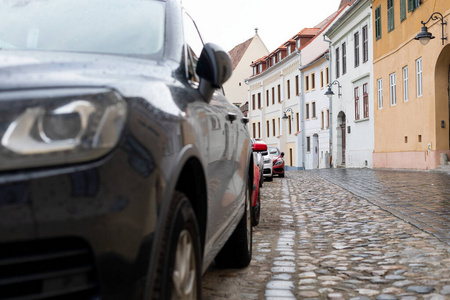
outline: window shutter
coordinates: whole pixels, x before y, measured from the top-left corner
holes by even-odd
[[[402,21],[406,19],[406,0],[400,0],[400,17],[401,21]]]

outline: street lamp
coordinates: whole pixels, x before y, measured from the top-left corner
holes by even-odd
[[[332,83],[327,86],[328,88],[324,95],[325,95],[330,99],[335,95],[333,91],[331,90],[331,86],[337,84],[338,86],[338,97],[340,97],[342,96],[341,91],[341,86],[339,82],[340,81],[334,80]]]
[[[291,114],[291,120],[295,119],[294,118],[293,115],[294,113],[292,109],[290,108],[288,108],[288,110],[287,108],[285,112],[284,110],[284,113],[282,117],[282,119],[288,119],[287,112],[290,112]]]
[[[444,40],[448,39],[446,38],[448,37],[444,37],[444,27],[447,23],[443,18],[442,14],[438,12],[434,12],[426,22],[422,21],[421,22],[423,26],[422,26],[421,30],[414,39],[420,41],[422,45],[427,45],[430,40],[435,38],[429,31],[428,33],[428,29],[425,25],[431,20],[436,20],[440,19],[441,23],[442,31],[442,38],[441,36],[442,41],[442,45],[444,45]]]

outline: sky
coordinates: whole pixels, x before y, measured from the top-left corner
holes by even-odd
[[[228,52],[235,46],[244,42],[255,35],[255,28],[258,28],[258,34],[270,52],[274,51],[282,44],[304,28],[313,27],[337,10],[341,0],[181,0],[183,5],[195,21],[205,42],[211,42],[219,45]]]

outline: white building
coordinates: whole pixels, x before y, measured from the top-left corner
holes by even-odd
[[[372,76],[373,71],[372,24],[371,0],[356,0],[349,10],[345,12],[325,34],[331,41],[331,54],[330,71],[333,94],[332,101],[332,160],[334,166],[357,167],[373,167],[372,159],[374,146],[374,108],[373,98],[374,90]]]
[[[327,83],[327,58],[325,54],[329,48],[329,44],[323,40],[323,34],[351,5],[343,1],[339,10],[313,28],[305,28],[270,54],[252,62],[253,74],[247,81],[250,124],[250,133],[252,137],[263,140],[270,146],[275,146],[285,153],[285,166],[303,169],[327,167],[327,153],[329,153],[329,130],[327,126],[328,98],[324,95]]]
[[[248,101],[247,96],[247,87],[245,83],[246,78],[252,75],[252,70],[249,65],[258,57],[261,57],[268,54],[269,52],[267,48],[257,33],[256,29],[255,35],[246,41],[236,46],[231,50],[229,52],[231,58],[233,70],[232,76],[230,78],[224,85],[226,96],[229,101],[239,107],[246,103]]]

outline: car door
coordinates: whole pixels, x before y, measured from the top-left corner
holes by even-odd
[[[198,99],[189,105],[192,123],[200,124],[201,129],[195,131],[197,141],[201,141],[197,145],[202,154],[206,168],[207,192],[208,196],[207,209],[207,227],[205,253],[209,252],[211,248],[220,245],[217,241],[226,238],[226,232],[237,206],[235,189],[231,179],[237,168],[235,142],[236,137],[234,133],[236,130],[234,122],[228,115],[228,107],[225,102],[227,101],[220,90],[216,90],[209,104],[198,92]],[[197,61],[200,56],[203,42],[195,24],[188,14],[184,13],[184,17],[187,69],[187,76],[190,84],[195,90],[198,86],[199,78],[195,71]]]

